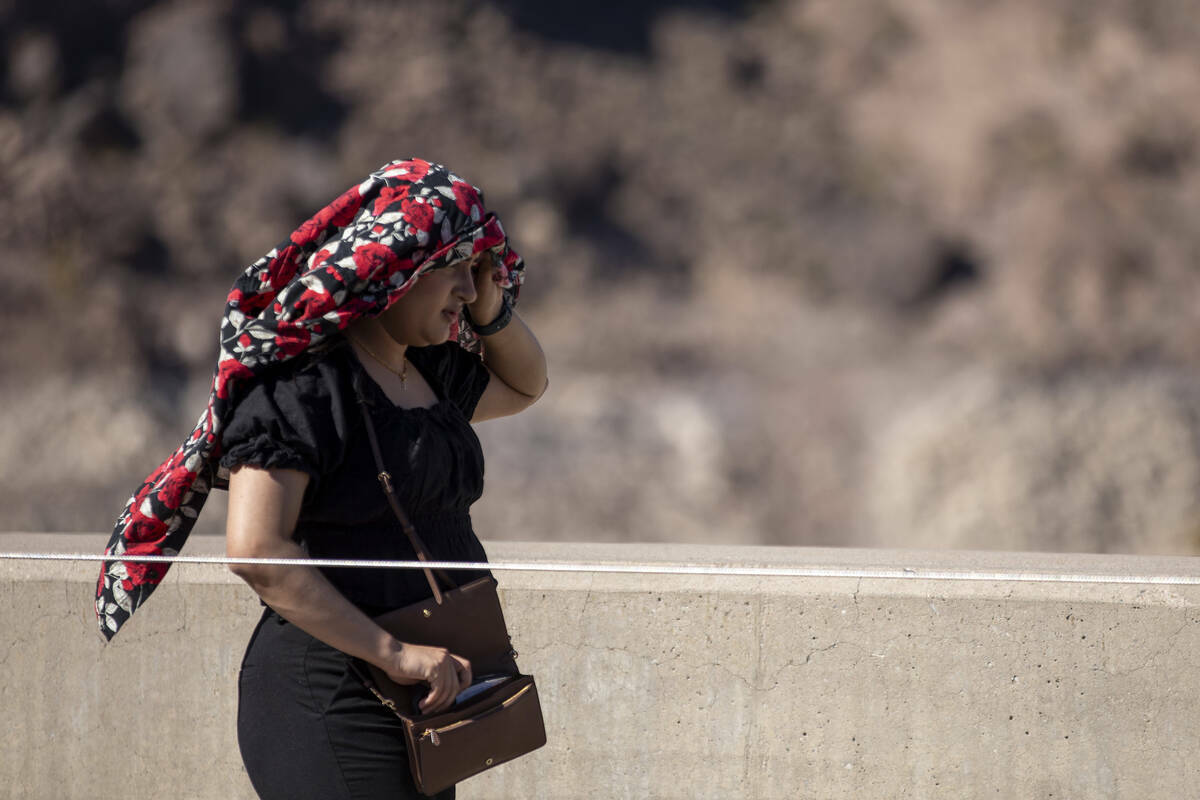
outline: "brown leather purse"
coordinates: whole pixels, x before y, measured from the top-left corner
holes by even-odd
[[[405,685],[395,683],[380,669],[360,659],[352,662],[366,686],[402,721],[412,774],[418,790],[430,796],[462,780],[537,749],[546,743],[544,723],[534,677],[519,672],[496,589],[496,581],[489,575],[456,588],[445,571],[423,568],[434,597],[375,617],[375,622],[404,643],[441,647],[470,661],[473,675],[489,679],[473,689],[472,696],[437,714],[422,715],[416,705],[427,687],[423,684]],[[360,394],[359,399],[382,486],[389,503],[421,562],[432,560],[395,496],[369,413]],[[438,578],[449,588],[443,591]]]

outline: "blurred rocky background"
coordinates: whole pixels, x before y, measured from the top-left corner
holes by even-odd
[[[823,0],[565,3],[553,0],[295,1],[0,0],[0,274],[5,292],[0,328],[0,529],[107,531],[131,489],[186,436],[207,395],[224,295],[234,276],[335,195],[389,159],[416,155],[444,162],[484,189],[530,266],[521,305],[551,357],[552,390],[530,413],[479,427],[488,456],[488,488],[475,519],[484,538],[942,547],[1194,554],[1200,547],[1200,14],[1185,0]],[[221,531],[220,496],[199,529]]]

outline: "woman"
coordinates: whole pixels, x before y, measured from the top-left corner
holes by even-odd
[[[515,413],[534,403],[547,386],[545,359],[535,336],[511,309],[524,269],[477,190],[439,165],[413,160],[389,164],[312,219],[235,284],[223,328],[223,351],[209,408],[193,436],[132,498],[109,547],[112,553],[172,550],[208,475],[228,475],[227,552],[235,558],[415,559],[378,483],[363,411],[376,429],[401,502],[435,560],[486,561],[467,508],[482,493],[482,451],[469,423]],[[248,646],[239,681],[238,741],[253,785],[263,798],[416,798],[399,723],[357,678],[349,659],[369,661],[400,683],[428,683],[422,712],[443,711],[471,681],[471,665],[453,652],[398,642],[372,621],[374,615],[424,599],[431,593],[421,571],[335,569],[247,564],[232,567],[261,597],[266,608]],[[116,560],[103,573],[97,610],[110,635],[146,597],[162,572]],[[185,486],[170,481],[181,469],[195,477]],[[482,359],[460,345],[482,342]],[[455,571],[461,585],[479,574]]]

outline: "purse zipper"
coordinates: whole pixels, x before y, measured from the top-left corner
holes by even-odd
[[[473,717],[463,719],[439,728],[427,728],[422,734],[421,739],[428,737],[434,746],[441,746],[440,734],[453,730],[487,716],[511,705],[532,688],[534,684],[529,684],[499,705]]]

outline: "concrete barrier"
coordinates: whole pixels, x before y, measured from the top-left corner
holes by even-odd
[[[502,573],[502,595],[523,666],[538,677],[549,735],[545,749],[460,785],[459,798],[1191,798],[1199,782],[1200,586],[1012,581],[1004,575],[1023,572],[1133,576],[1195,575],[1195,560],[1166,558],[713,547],[491,543],[492,559],[675,562],[988,572],[994,579],[769,578],[535,573]],[[235,742],[236,675],[243,648],[258,614],[257,598],[221,566],[178,565],[152,601],[111,645],[103,645],[90,608],[97,567],[94,563],[0,561],[0,704],[6,716],[0,739],[0,796],[11,798],[92,798],[96,797],[253,798]],[[0,550],[99,552],[104,536],[3,534]],[[189,545],[189,553],[221,553],[221,541],[204,538]]]

